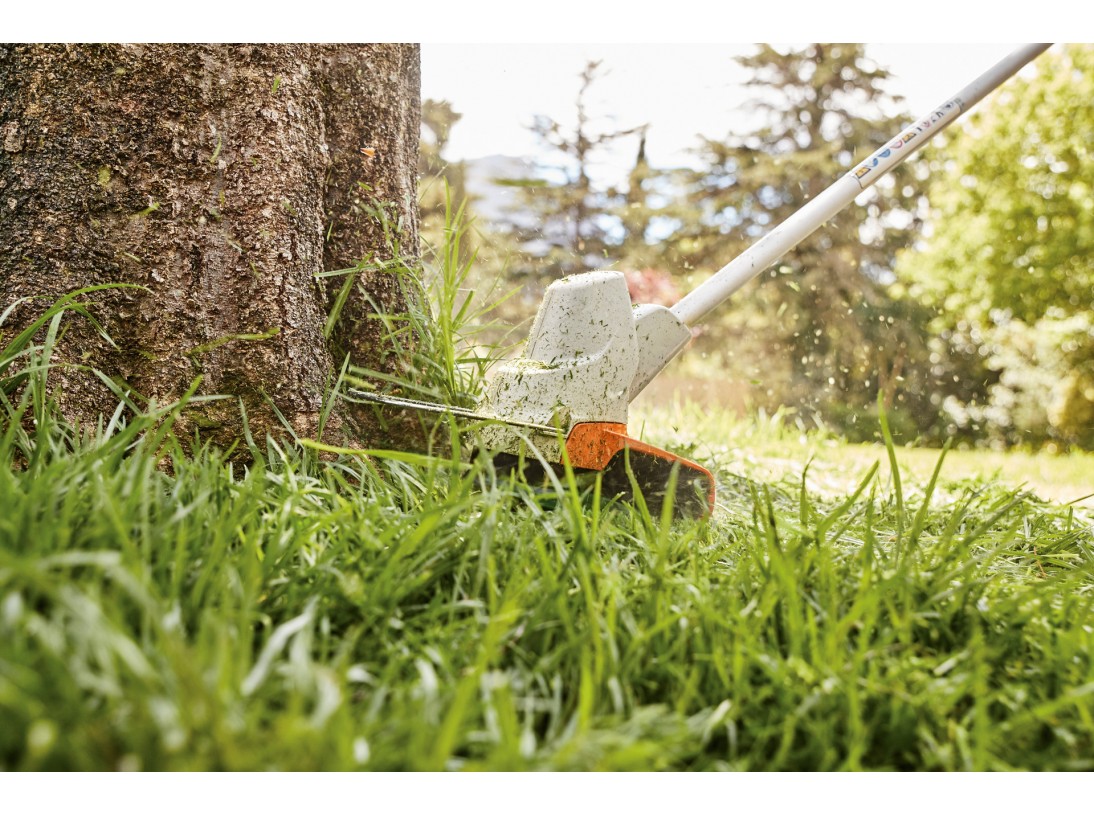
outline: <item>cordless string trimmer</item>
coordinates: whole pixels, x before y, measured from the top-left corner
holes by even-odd
[[[686,515],[713,512],[716,490],[712,474],[700,465],[627,436],[629,403],[688,345],[693,327],[750,280],[761,273],[1016,72],[1048,48],[1048,44],[1030,44],[1012,53],[941,105],[920,118],[670,308],[658,305],[632,306],[622,272],[598,271],[570,276],[549,285],[521,357],[499,364],[476,411],[354,392],[358,396],[394,406],[496,421],[482,431],[483,442],[500,454],[525,455],[533,445],[538,461],[605,473],[604,495],[627,490],[632,475],[649,502],[659,505],[670,484],[676,484],[675,506]]]

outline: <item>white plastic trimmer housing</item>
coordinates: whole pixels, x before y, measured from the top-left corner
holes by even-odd
[[[503,417],[506,421],[555,427],[565,439],[579,423],[627,424],[629,404],[661,368],[691,339],[691,331],[665,307],[656,305],[632,306],[623,273],[599,270],[566,278],[550,284],[534,321],[523,356],[501,364],[492,377],[480,412]],[[484,430],[484,440],[503,452],[518,453],[524,434],[519,428],[502,424]],[[562,459],[558,435],[540,434],[536,438],[537,449],[552,463]]]

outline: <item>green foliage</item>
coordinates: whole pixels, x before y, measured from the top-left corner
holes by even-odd
[[[973,388],[949,395],[948,412],[961,424],[978,426],[982,434],[1008,442],[1040,443],[1049,440],[1091,447],[1094,394],[1091,365],[1094,343],[1089,316],[1094,306],[1094,194],[1089,177],[1094,114],[1088,101],[1094,92],[1094,47],[1077,45],[1048,52],[1037,61],[1035,76],[1016,78],[950,139],[930,188],[932,232],[923,246],[902,255],[898,270],[912,293],[941,311],[934,323],[937,334],[984,363],[969,372]]]
[[[377,308],[376,318],[385,324],[385,352],[394,363],[390,372],[366,369],[348,363],[344,383],[372,390],[377,382],[387,383],[397,395],[406,395],[452,406],[473,407],[481,391],[488,366],[505,350],[500,343],[506,333],[491,317],[508,296],[493,296],[498,282],[477,287],[472,279],[478,253],[466,249],[472,233],[465,201],[458,205],[453,201],[451,188],[445,187],[444,220],[439,242],[421,266],[410,263],[401,252],[393,231],[383,230],[388,235],[387,260],[366,259],[353,268],[321,273],[320,278],[344,278],[327,323],[328,333],[338,318],[338,310],[352,286],[361,286],[362,296],[370,296],[359,280],[362,272],[381,272],[393,276],[403,292],[408,311],[390,314]],[[383,225],[390,221],[390,208],[381,204],[368,204],[366,212]]]
[[[505,350],[503,343],[507,333],[494,319],[494,314],[513,293],[495,295],[500,281],[476,285],[475,275],[477,252],[467,253],[466,246],[472,233],[467,214],[466,200],[456,206],[450,188],[447,192],[443,239],[433,263],[427,265],[422,276],[413,272],[407,277],[418,286],[418,295],[412,302],[429,303],[430,313],[409,315],[420,341],[413,349],[412,363],[409,368],[410,378],[419,385],[439,385],[441,398],[445,403],[473,407],[483,390],[487,369]]]
[[[892,137],[904,120],[881,113],[898,101],[884,90],[889,74],[866,57],[863,46],[850,44],[811,44],[800,50],[781,51],[771,46],[760,46],[756,53],[736,60],[753,74],[747,85],[755,89],[752,107],[759,125],[750,134],[731,136],[724,140],[705,138],[701,153],[705,167],[693,176],[690,201],[701,209],[703,220],[690,222],[678,237],[691,263],[716,268],[789,216],[853,166],[856,154],[861,158]],[[828,255],[849,252],[854,256],[841,260],[858,274],[866,274],[870,266],[877,272],[888,267],[893,248],[904,244],[909,233],[907,226],[876,235],[860,249],[854,247],[867,224],[883,217],[899,222],[897,214],[915,208],[916,192],[904,188],[910,176],[907,164],[869,196],[866,206],[846,208],[813,237],[804,242],[784,263],[799,272],[821,271],[831,260]]]
[[[988,388],[986,398],[982,403],[964,403],[952,395],[944,406],[960,427],[977,426],[988,439],[1010,445],[1018,444],[1037,445],[1050,441],[1094,450],[1094,322],[1090,314],[1076,314],[1069,317],[1045,317],[1030,326],[1015,318],[990,327],[985,345],[985,366],[998,377]]]
[[[917,292],[965,319],[988,324],[993,310],[1005,311],[1030,326],[1054,309],[1061,315],[1088,312],[1094,304],[1094,190],[1090,178],[1094,113],[1089,102],[1094,90],[1094,47],[1078,45],[1050,51],[1037,59],[1035,76],[1015,78],[995,97],[985,103],[950,139],[931,184],[932,230],[925,247],[902,258],[901,269]]]

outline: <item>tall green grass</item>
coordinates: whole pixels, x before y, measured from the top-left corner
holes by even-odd
[[[476,288],[471,279],[477,253],[466,251],[472,226],[466,211],[466,202],[456,205],[446,184],[445,193],[446,205],[442,244],[430,249],[433,261],[427,269],[406,260],[390,204],[370,203],[363,208],[368,216],[380,226],[388,259],[367,258],[352,268],[323,272],[317,277],[342,279],[323,334],[329,337],[354,286],[371,303],[371,295],[360,283],[362,272],[389,274],[397,283],[407,307],[405,312],[390,313],[372,301],[376,318],[384,323],[388,369],[363,368],[347,362],[342,384],[370,390],[382,388],[408,397],[472,409],[484,388],[488,367],[509,350],[504,344],[512,331],[494,318],[497,309],[518,292],[518,288],[499,294],[494,286]],[[343,392],[340,397],[353,401],[353,395]]]
[[[879,479],[876,467],[865,469],[857,486],[835,500],[818,497],[800,480],[749,481],[707,456],[721,486],[718,510],[708,523],[652,517],[638,505],[598,504],[566,477],[545,492],[498,473],[489,462],[383,454],[321,460],[311,448],[256,441],[254,463],[243,469],[209,446],[184,452],[171,430],[182,405],[122,410],[95,427],[74,428],[59,421],[44,388],[50,339],[25,340],[0,392],[0,769],[754,769],[1091,769],[1094,764],[1094,666],[1091,662],[1094,543],[1090,517],[1074,507],[1049,507],[1026,494],[973,484],[944,506],[931,503],[937,477],[923,485]],[[57,328],[81,315],[60,307],[41,326]],[[12,384],[15,369],[37,373]]]

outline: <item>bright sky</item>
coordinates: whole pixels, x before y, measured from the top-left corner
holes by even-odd
[[[580,73],[588,60],[600,59],[606,74],[595,84],[589,100],[592,114],[612,117],[620,129],[650,122],[647,149],[652,164],[663,166],[687,162],[687,150],[697,145],[696,133],[719,138],[745,125],[738,109],[752,94],[741,83],[746,74],[731,59],[750,50],[749,45],[681,44],[521,44],[426,44],[422,46],[422,98],[447,99],[463,117],[452,130],[448,153],[451,160],[493,155],[533,155],[541,150],[527,126],[535,114],[544,114],[568,124],[572,123]],[[888,90],[906,97],[909,115],[918,115],[949,98],[976,76],[1016,48],[1016,44],[939,45],[890,44],[868,46],[868,54],[894,75]],[[625,161],[632,161],[634,146],[630,144]]]
[[[537,112],[567,122],[572,115],[580,71],[589,59],[602,59],[609,74],[598,83],[592,112],[616,117],[620,127],[651,123],[647,151],[655,165],[684,164],[698,133],[720,138],[741,124],[733,113],[747,97],[732,57],[747,50],[747,44],[696,44],[695,40],[818,41],[869,41],[873,39],[935,41],[932,45],[894,44],[870,46],[870,55],[896,75],[890,89],[907,97],[911,115],[917,115],[949,96],[1015,46],[1007,44],[959,45],[960,39],[1094,39],[1089,16],[1075,15],[1073,0],[1040,0],[1034,5],[960,3],[953,0],[920,0],[910,5],[867,3],[839,5],[803,0],[711,4],[708,0],[679,0],[658,4],[553,0],[545,4],[516,4],[508,0],[415,1],[411,4],[344,3],[333,0],[312,0],[306,7],[275,0],[259,15],[247,4],[226,4],[221,0],[189,0],[183,13],[148,13],[145,0],[111,0],[105,12],[99,5],[61,0],[62,14],[55,4],[16,4],[5,12],[5,31],[10,41],[373,41],[421,41],[423,98],[448,99],[464,117],[453,131],[449,156],[455,159],[494,155],[534,155],[539,147],[526,127]],[[633,157],[633,145],[626,145],[628,163]]]

